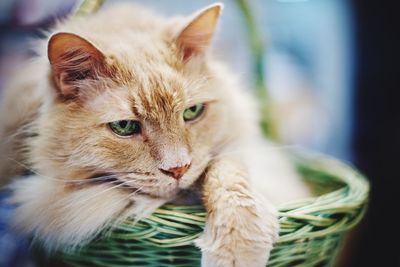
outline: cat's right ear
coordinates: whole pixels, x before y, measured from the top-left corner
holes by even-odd
[[[48,56],[51,66],[53,79],[58,91],[63,98],[68,99],[76,98],[79,94],[79,83],[86,79],[95,79],[106,70],[105,57],[94,45],[80,36],[70,33],[62,32],[52,35],[48,43]]]

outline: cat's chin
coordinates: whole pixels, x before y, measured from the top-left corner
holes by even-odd
[[[153,191],[142,191],[141,194],[147,195],[151,197],[167,199],[169,201],[175,201],[176,199],[181,198],[181,194],[187,195],[189,192],[197,190],[193,189],[198,187],[196,186],[198,179],[194,178],[191,179],[184,179],[163,186],[157,190]]]
[[[194,186],[186,189],[184,189],[177,187],[176,189],[169,191],[165,191],[158,195],[157,196],[151,195],[151,197],[161,198],[167,200],[169,203],[183,205],[190,205],[197,204],[201,203],[201,196],[200,192],[197,187]]]
[[[176,198],[176,197],[179,192],[179,187],[175,187],[175,188],[167,190],[161,190],[158,195],[154,197],[158,197],[169,200]]]
[[[140,191],[139,195],[144,195],[148,196],[152,198],[160,198],[168,200],[174,199],[176,197],[180,190],[179,186],[176,182],[176,184],[172,184],[161,186],[162,187],[155,190],[144,190]]]

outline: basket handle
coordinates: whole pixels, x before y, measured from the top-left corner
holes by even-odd
[[[79,0],[73,12],[73,15],[76,16],[85,16],[94,13],[103,5],[104,1],[105,0],[81,0],[80,2]]]

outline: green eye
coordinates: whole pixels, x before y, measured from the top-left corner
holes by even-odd
[[[118,121],[112,122],[108,124],[111,130],[116,134],[123,137],[131,136],[135,134],[140,134],[141,132],[141,127],[140,122],[132,120],[122,120]]]
[[[203,113],[205,106],[205,105],[201,103],[192,106],[184,110],[183,115],[183,117],[185,121],[189,121],[193,120],[197,118]]]

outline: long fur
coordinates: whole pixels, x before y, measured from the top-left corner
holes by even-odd
[[[72,33],[85,39],[103,53],[108,73],[98,73],[89,79],[80,79],[72,84],[79,90],[74,99],[63,99],[56,87],[61,85],[54,80],[54,67],[49,64],[46,50],[48,39],[42,41],[37,49],[40,56],[18,72],[15,82],[6,89],[1,106],[0,131],[1,141],[0,182],[4,184],[27,169],[34,174],[16,180],[9,186],[14,190],[12,200],[17,206],[14,219],[15,226],[20,232],[40,241],[50,250],[83,245],[106,227],[129,216],[140,218],[149,214],[160,205],[174,200],[180,190],[193,189],[200,177],[205,177],[202,186],[204,203],[208,213],[207,228],[198,243],[203,252],[203,266],[264,266],[278,232],[277,216],[269,198],[278,203],[308,194],[283,154],[263,139],[258,127],[257,109],[252,100],[239,86],[234,76],[221,64],[216,61],[201,47],[182,50],[185,39],[177,45],[177,34],[183,30],[190,37],[189,18],[165,19],[137,6],[124,5],[112,7],[88,17],[69,19],[59,23],[49,34],[49,38],[56,32]],[[142,121],[143,135],[119,139],[107,126],[108,122],[129,119]],[[197,121],[185,123],[181,116],[185,109],[198,103],[206,103],[205,113]],[[178,166],[191,160],[191,167],[179,181],[161,172],[160,168]],[[198,40],[202,46],[210,40]],[[187,45],[197,45],[189,40]],[[188,51],[195,51],[188,58]]]

